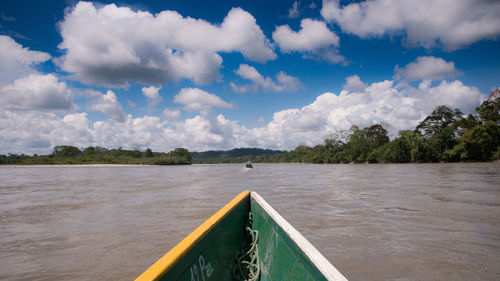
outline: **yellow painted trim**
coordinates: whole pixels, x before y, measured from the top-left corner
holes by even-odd
[[[148,269],[138,277],[135,281],[148,281],[157,280],[163,276],[167,272],[193,248],[196,244],[198,242],[206,236],[212,229],[244,199],[249,196],[249,191],[246,190],[241,193],[208,219],[166,254],[156,262]]]

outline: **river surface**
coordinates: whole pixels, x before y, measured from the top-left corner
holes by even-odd
[[[206,219],[244,189],[256,191],[314,245],[350,280],[500,280],[500,162],[461,164],[331,165],[257,164],[255,170],[246,169],[241,165],[222,165],[102,167],[0,167],[0,280],[132,280],[180,241]]]

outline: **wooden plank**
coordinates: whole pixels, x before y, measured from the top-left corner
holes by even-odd
[[[261,197],[257,193],[252,191],[250,194],[252,200],[258,203],[269,215],[288,235],[311,261],[325,277],[328,281],[347,281],[347,279],[324,257],[312,244],[289,223]]]

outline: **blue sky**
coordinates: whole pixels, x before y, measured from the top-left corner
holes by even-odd
[[[500,54],[500,3],[495,1],[447,0],[426,1],[408,0],[330,1],[218,1],[214,4],[207,1],[109,1],[91,2],[69,1],[3,1],[0,8],[0,144],[0,153],[48,153],[56,145],[68,144],[84,147],[93,145],[168,151],[177,147],[185,147],[191,150],[228,149],[239,147],[256,147],[291,150],[301,143],[311,145],[320,144],[328,135],[356,125],[363,127],[382,122],[394,137],[401,129],[411,129],[437,106],[444,104],[469,113],[494,89],[499,88]]]

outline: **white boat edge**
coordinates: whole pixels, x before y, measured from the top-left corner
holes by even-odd
[[[347,281],[347,279],[324,257],[315,247],[273,208],[259,195],[253,191],[250,194],[252,200],[255,200],[268,214],[289,236],[325,277],[328,281]]]

